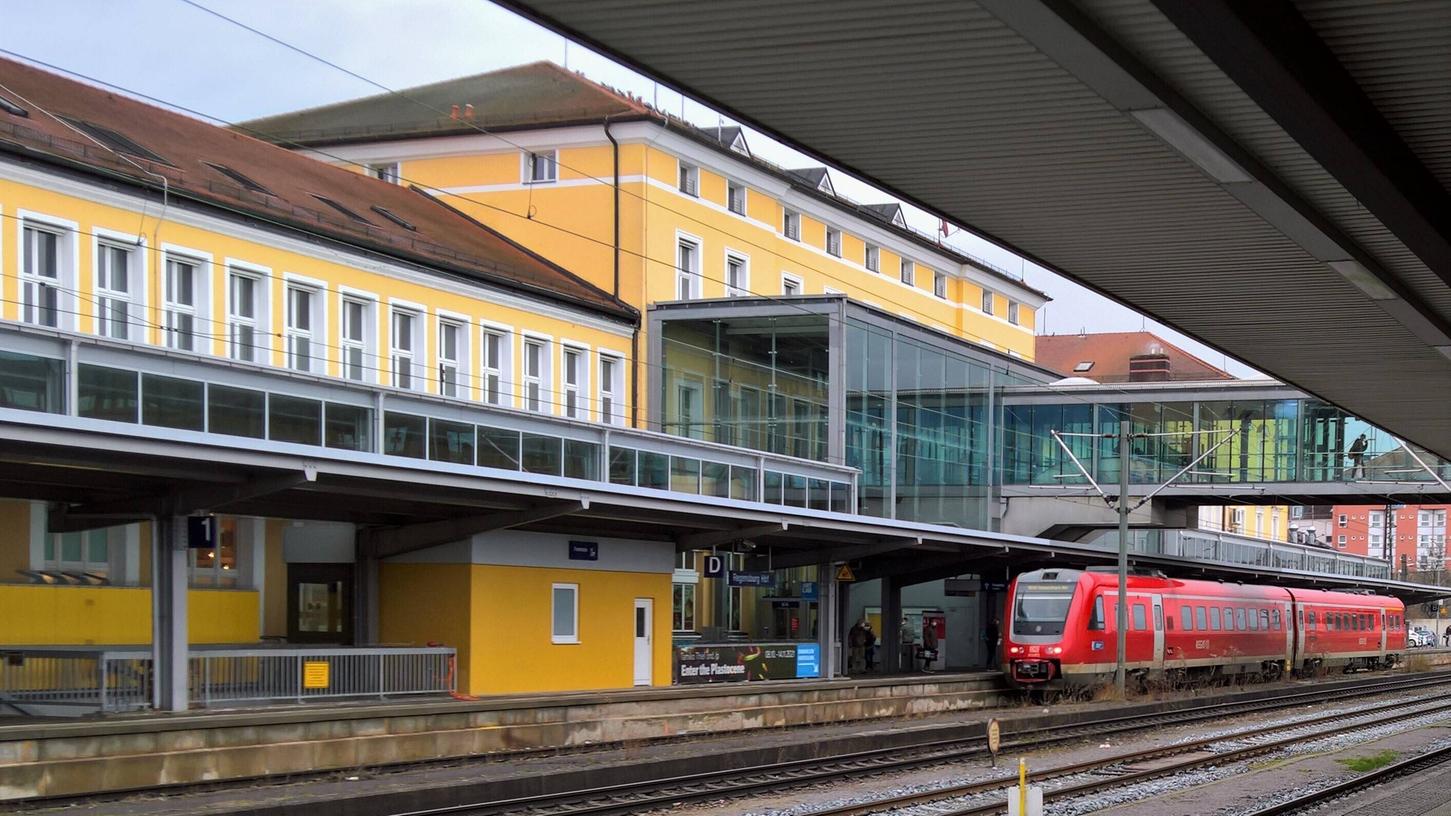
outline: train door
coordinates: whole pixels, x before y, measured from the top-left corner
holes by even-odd
[[[1383,660],[1388,652],[1387,629],[1388,615],[1383,611],[1378,612],[1380,623],[1380,636],[1379,640],[1380,652],[1380,656]]]
[[[1161,595],[1152,595],[1153,641],[1153,668],[1163,668],[1164,660],[1165,640],[1163,603]]]

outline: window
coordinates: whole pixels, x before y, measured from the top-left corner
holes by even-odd
[[[1014,301],[1009,301],[1007,315],[1008,322],[1013,325],[1018,325],[1020,320],[1019,313],[1019,304]]]
[[[226,516],[217,518],[217,545],[211,549],[188,549],[189,571],[189,582],[193,586],[235,587],[238,581],[238,557],[239,531],[251,528],[249,522]]]
[[[578,584],[554,583],[551,588],[552,598],[552,618],[551,641],[556,644],[572,644],[579,643],[578,628]]]
[[[740,215],[745,215],[747,211],[747,189],[744,184],[731,180],[727,180],[727,205],[730,212]]]
[[[782,229],[784,237],[794,240],[800,240],[800,214],[790,209],[785,209],[783,212],[783,225]]]
[[[1226,607],[1223,611],[1224,613],[1224,629],[1227,631],[1234,631],[1236,627],[1235,626],[1234,609]]]
[[[1337,535],[1337,548],[1345,548],[1347,545],[1347,537],[1344,535]]]
[[[1346,514],[1339,514],[1337,521],[1337,526],[1343,528],[1348,526],[1348,520]]]
[[[692,632],[696,629],[695,618],[695,605],[696,585],[687,583],[674,583],[673,587],[672,610],[672,630],[678,632]]]
[[[994,314],[994,293],[990,290],[985,289],[982,291],[981,310],[984,314],[990,315]]]
[[[557,151],[550,151],[528,152],[524,153],[524,165],[523,180],[526,184],[549,183],[557,180]]]
[[[623,420],[619,396],[623,389],[623,362],[618,358],[601,354],[599,358],[599,401],[600,421],[609,424],[622,424]]]
[[[231,167],[211,162],[204,161],[203,163],[240,185],[245,189],[254,192],[269,195],[274,195],[271,191],[251,178]]]
[[[63,310],[61,293],[64,283],[61,273],[63,245],[61,233],[26,225],[23,230],[22,305],[22,320],[27,323],[51,327],[61,327],[62,321]]]
[[[313,197],[333,210],[346,217],[351,221],[362,224],[371,225],[370,221],[355,211],[335,199],[325,196],[313,193]]]
[[[1185,605],[1180,607],[1180,627],[1186,631],[1192,631],[1194,628],[1194,621],[1191,607]]]
[[[318,316],[315,312],[323,301],[318,292],[310,288],[289,285],[287,291],[286,343],[288,367],[300,371],[314,371],[318,347],[314,337]]]
[[[700,413],[702,408],[702,387],[699,383],[687,382],[678,384],[677,389],[677,403],[676,408],[677,426],[679,435],[694,438],[702,438],[703,432]]]
[[[1246,608],[1236,608],[1235,611],[1236,624],[1235,628],[1239,631],[1244,631],[1247,629],[1246,618]]]
[[[230,356],[235,359],[247,361],[257,361],[260,356],[259,328],[262,315],[261,301],[263,288],[257,277],[234,270],[229,275],[230,304],[229,309],[229,330]]]
[[[1221,627],[1221,610],[1217,607],[1211,607],[1208,611],[1211,631],[1220,631]]]
[[[678,168],[678,187],[681,192],[691,196],[699,196],[699,168],[681,161]]]
[[[914,263],[906,259],[900,259],[900,278],[901,282],[910,286],[915,285],[915,267]]]
[[[1198,605],[1195,609],[1196,630],[1204,631],[1208,629],[1207,620],[1206,608]]]
[[[341,360],[344,377],[351,380],[362,381],[369,378],[367,373],[371,366],[369,347],[371,303],[360,299],[346,297],[342,300],[341,319]]]
[[[1106,627],[1106,620],[1104,614],[1104,597],[1101,595],[1095,598],[1091,615],[1087,628],[1096,631],[1103,631]]]
[[[387,220],[400,227],[411,232],[417,232],[417,226],[387,208],[379,205],[373,205],[369,208],[374,212],[382,216]]]
[[[799,279],[785,274],[782,279],[782,296],[794,296],[802,293],[802,283]]]
[[[509,387],[506,373],[510,362],[510,350],[507,335],[497,331],[485,330],[482,335],[483,400],[489,405],[503,405],[505,401],[505,389]]]
[[[947,290],[948,284],[947,277],[944,273],[934,271],[933,276],[933,287],[934,295],[939,298],[947,299],[948,295]]]
[[[828,254],[837,257],[841,257],[842,251],[842,241],[841,230],[828,226],[826,229],[825,248]]]
[[[880,249],[876,245],[868,244],[865,247],[864,262],[865,268],[873,272],[880,272]]]
[[[396,162],[378,163],[367,165],[367,171],[370,176],[386,182],[397,184],[400,180],[399,164]]]
[[[165,263],[165,319],[166,341],[168,347],[188,351],[197,350],[197,324],[199,308],[198,286],[203,283],[199,270],[199,265],[196,261],[168,256]]]
[[[1142,631],[1147,630],[1147,624],[1145,606],[1142,604],[1133,604],[1132,609],[1132,628],[1136,631]]]
[[[440,319],[438,323],[438,365],[439,391],[441,395],[449,397],[460,397],[460,371],[466,368],[462,363],[466,350],[464,346],[465,329],[456,321]]]
[[[547,411],[546,381],[547,371],[547,342],[540,340],[526,340],[524,344],[524,373],[525,409],[541,413]]]
[[[584,361],[586,354],[583,350],[565,347],[562,351],[564,395],[564,414],[570,418],[582,418],[583,413],[580,396],[586,374]]]
[[[94,529],[89,531],[50,534],[46,538],[44,550],[44,568],[50,570],[65,571],[104,577],[111,573],[111,552],[108,529]]]
[[[687,300],[699,297],[699,263],[700,257],[699,244],[692,240],[682,238],[678,240],[677,259],[677,289],[676,294],[678,300]]]
[[[749,292],[749,282],[748,261],[746,257],[728,252],[725,257],[726,285],[726,292],[728,296],[746,296]]]
[[[418,315],[411,311],[396,308],[392,310],[391,365],[393,373],[393,385],[398,388],[407,389],[416,389],[419,385],[415,372],[417,341],[416,332],[420,321]]]
[[[130,339],[132,319],[132,283],[140,283],[138,276],[132,269],[134,248],[101,242],[97,246],[96,272],[98,333],[104,336],[122,340]]]

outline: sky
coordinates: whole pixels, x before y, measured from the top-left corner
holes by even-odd
[[[564,64],[594,80],[634,93],[700,125],[720,123],[717,112],[484,0],[5,0],[0,46],[7,54],[82,74],[228,123],[379,93],[381,88],[398,89],[543,59]],[[1039,315],[1039,333],[1059,333],[1149,330],[1240,376],[1258,376],[1253,369],[964,230],[947,239],[955,247],[1013,273],[1054,298]],[[755,155],[788,167],[812,166],[818,163],[752,131],[747,139]],[[837,192],[861,202],[886,202],[890,197],[840,172],[832,173]],[[200,4],[372,81],[364,81],[208,13]],[[916,228],[935,233],[939,220],[911,207],[907,219]]]

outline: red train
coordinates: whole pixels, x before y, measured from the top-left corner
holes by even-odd
[[[1289,671],[1304,673],[1328,669],[1389,668],[1405,653],[1407,638],[1402,601],[1377,595],[1130,575],[1128,585],[1127,669],[1136,679],[1196,682],[1242,674],[1274,679]],[[1116,660],[1117,574],[1054,568],[1021,574],[1009,587],[1001,656],[1010,683],[1021,688],[1055,688],[1112,682]]]

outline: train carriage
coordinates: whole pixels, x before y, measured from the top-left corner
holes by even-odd
[[[1249,584],[1173,579],[1157,575],[1134,575],[1129,578],[1126,641],[1126,668],[1138,678],[1198,681],[1239,674],[1273,678],[1290,669],[1371,668],[1394,664],[1405,647],[1403,605],[1395,599],[1363,594],[1298,590]],[[1010,682],[1021,687],[1091,686],[1111,681],[1116,665],[1117,575],[1109,572],[1064,570],[1038,570],[1018,576],[1009,590],[1002,659]]]

